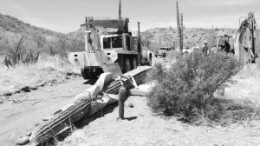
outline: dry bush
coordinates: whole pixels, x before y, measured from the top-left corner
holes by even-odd
[[[173,63],[177,61],[175,60],[178,60],[181,55],[181,52],[176,50],[172,50],[168,52],[167,51],[166,61],[167,59],[169,63]]]
[[[15,68],[8,70],[4,70],[4,66],[0,66],[0,70],[3,70],[3,72],[0,72],[0,94],[6,91],[11,92],[19,87],[28,86],[32,86],[32,87],[40,83],[47,82],[52,80],[56,80],[59,81],[64,80],[67,75],[72,74],[80,74],[79,71],[80,71],[77,67],[73,66],[65,59],[61,57],[57,56],[50,56],[46,54],[41,54],[37,63],[28,65],[22,64],[16,65]]]
[[[244,120],[254,113],[259,114],[257,109],[248,104],[234,102],[226,99],[220,99],[215,97],[214,94],[217,90],[222,89],[227,83],[232,82],[231,77],[239,72],[239,68],[237,61],[232,57],[228,56],[224,53],[210,54],[206,56],[199,52],[195,52],[178,58],[174,64],[173,62],[168,70],[163,64],[157,64],[153,70],[148,75],[148,80],[155,80],[156,84],[148,95],[150,105],[155,112],[162,112],[167,115],[175,115],[179,116],[184,120],[193,123],[199,123],[206,120],[209,123],[215,122],[223,125],[229,123],[224,121],[229,121]]]
[[[84,41],[80,39],[80,36],[75,36],[77,37],[71,37],[69,38],[65,37],[61,37],[57,40],[55,41],[49,42],[46,50],[45,53],[50,55],[53,56],[57,55],[61,57],[66,58],[67,56],[67,52],[71,52],[82,51],[84,50],[85,45]]]
[[[8,57],[8,61],[11,61],[11,64],[14,65],[22,63],[24,64],[35,63],[38,61],[38,56],[39,58],[40,51],[34,51],[37,49],[26,49],[24,45],[25,40],[25,36],[22,36],[17,43],[13,46],[9,45],[8,48],[8,52],[6,54]]]

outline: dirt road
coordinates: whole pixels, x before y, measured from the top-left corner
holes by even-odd
[[[0,146],[4,146],[15,145],[17,139],[21,136],[23,136],[34,129],[36,125],[40,123],[42,119],[48,116],[62,107],[72,102],[74,95],[79,93],[88,88],[91,84],[85,81],[80,77],[75,77],[71,79],[59,84],[53,85],[49,85],[40,88],[35,91],[24,93],[16,94],[10,97],[5,97],[4,102],[0,106],[0,114],[1,112],[0,121]]]

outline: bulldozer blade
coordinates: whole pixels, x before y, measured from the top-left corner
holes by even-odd
[[[118,75],[122,75],[122,72],[120,67],[118,63],[116,62],[117,63],[109,64],[104,64],[102,67],[102,68],[104,72],[108,72],[112,73],[112,74],[117,76]]]

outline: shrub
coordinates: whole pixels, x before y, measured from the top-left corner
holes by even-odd
[[[250,112],[255,112],[251,106],[244,106],[244,104],[234,102],[224,99],[219,99],[214,96],[216,91],[224,87],[227,83],[232,81],[231,77],[239,71],[239,67],[237,62],[234,58],[222,53],[210,54],[206,56],[198,52],[194,52],[193,54],[187,54],[184,56],[178,58],[175,63],[171,63],[170,68],[165,68],[163,64],[157,64],[154,68],[148,75],[148,81],[155,80],[155,85],[148,96],[149,100],[149,104],[155,112],[162,112],[166,115],[175,115],[179,116],[184,120],[193,123],[197,123],[206,118],[208,121],[220,123],[226,118],[241,119],[246,119],[248,115],[237,117],[244,110]],[[235,109],[240,109],[240,113],[236,113],[237,111],[229,111],[234,109],[234,107],[238,107]]]
[[[8,68],[10,65],[14,65],[22,63],[24,64],[35,63],[38,61],[38,56],[39,58],[40,51],[36,51],[33,49],[26,49],[24,45],[25,40],[25,36],[22,36],[19,40],[15,45],[16,46],[8,46],[8,50],[6,54],[9,57],[6,57],[5,63]]]

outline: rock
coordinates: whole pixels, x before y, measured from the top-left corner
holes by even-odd
[[[1,95],[3,96],[11,96],[12,94],[12,92],[6,92]]]
[[[33,132],[29,132],[25,135],[29,137],[30,137],[32,133]]]
[[[35,127],[39,126],[41,124],[39,123],[35,123]]]
[[[70,76],[74,74],[70,72],[68,72],[67,71],[66,76]]]
[[[128,106],[130,108],[134,108],[134,107],[133,103],[129,103]]]
[[[37,83],[35,87],[38,87],[36,88],[44,86],[46,83],[47,82],[43,81],[39,83]]]
[[[31,91],[29,86],[25,86],[20,89],[20,90],[26,92],[30,92]]]
[[[37,87],[35,86],[29,88],[32,90],[37,90]]]
[[[48,121],[52,119],[53,117],[54,116],[49,116],[42,119],[44,121]]]
[[[29,143],[30,141],[29,140],[29,136],[26,136],[21,138],[17,141],[17,145],[25,145]]]

